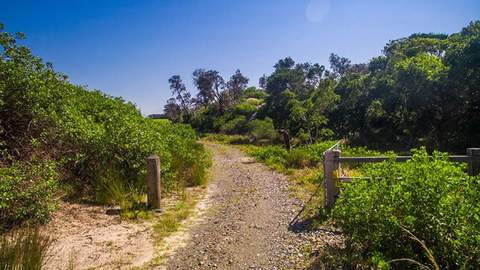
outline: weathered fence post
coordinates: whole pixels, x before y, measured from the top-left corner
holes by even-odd
[[[469,148],[467,149],[468,163],[468,173],[471,177],[480,173],[480,148]]]
[[[156,210],[160,210],[161,191],[160,174],[160,161],[159,157],[155,155],[151,155],[146,159],[147,163],[147,194],[148,206]]]
[[[324,174],[325,196],[325,208],[331,208],[334,206],[335,200],[339,193],[339,188],[337,187],[336,180],[334,176],[334,171],[340,169],[340,164],[338,159],[341,154],[341,150],[329,150],[324,153]]]

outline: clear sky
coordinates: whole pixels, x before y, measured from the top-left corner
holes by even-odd
[[[69,75],[72,82],[100,90],[115,96],[120,96],[137,104],[144,114],[159,113],[170,96],[168,78],[175,74],[181,75],[190,91],[194,92],[191,73],[197,68],[218,69],[226,80],[238,68],[250,79],[251,85],[257,85],[260,75],[272,73],[272,66],[281,58],[288,56],[299,62],[316,62],[327,65],[329,54],[333,52],[357,62],[364,62],[379,54],[387,41],[419,32],[451,33],[458,31],[472,20],[480,19],[480,0],[320,0],[97,0],[30,0],[0,0],[0,20],[9,32],[24,32],[27,36],[26,43],[35,54],[54,64],[55,69]]]

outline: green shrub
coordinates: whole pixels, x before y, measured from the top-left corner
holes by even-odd
[[[248,102],[243,102],[235,106],[234,111],[233,109],[234,114],[242,115],[248,117],[249,117],[257,111],[257,109],[256,105],[254,105]]]
[[[248,123],[248,127],[250,135],[257,141],[264,140],[268,140],[269,142],[273,142],[277,137],[277,132],[274,127],[273,122],[270,118],[267,118],[264,120],[255,119]]]
[[[279,146],[264,146],[262,147],[253,147],[249,149],[248,154],[252,156],[258,160],[268,165],[280,170],[284,170],[286,167],[286,156],[288,155],[288,151],[283,148]]]
[[[0,168],[0,216],[1,230],[30,219],[42,222],[47,220],[49,212],[55,208],[54,194],[58,186],[56,168],[54,162],[48,161],[34,161],[30,162],[14,162],[11,166]]]
[[[248,99],[249,98],[255,98],[261,100],[265,99],[268,95],[265,90],[258,89],[254,87],[250,87],[244,90],[243,97]]]
[[[262,104],[263,102],[263,100],[255,98],[248,98],[244,101],[249,104],[257,107],[258,106]]]
[[[308,159],[312,162],[318,163],[319,162],[323,159],[323,153],[337,142],[338,141],[323,141],[321,142],[316,142],[316,143],[305,146],[303,147],[305,147],[307,151]]]
[[[308,154],[305,148],[293,148],[285,157],[285,163],[286,167],[291,168],[303,168],[311,165],[312,163],[309,159]]]
[[[382,153],[378,151],[372,150],[367,149],[366,147],[352,146],[342,146],[342,155],[347,156],[373,156],[377,156],[382,155]],[[393,152],[386,152],[388,153],[383,153],[388,155],[390,154],[393,154]]]
[[[367,166],[362,170],[367,179],[359,179],[343,185],[341,194],[332,213],[332,218],[345,234],[348,247],[357,247],[355,253],[366,261],[387,262],[392,259],[409,258],[427,265],[431,263],[421,245],[408,234],[406,230],[423,241],[443,269],[478,269],[480,265],[480,206],[477,201],[480,193],[480,177],[469,177],[464,173],[464,168],[448,161],[446,155],[434,152],[434,158],[430,160],[425,150],[416,150],[411,161],[404,163],[396,163],[392,161]],[[389,265],[397,269],[413,268],[417,265],[398,262]]]
[[[52,244],[52,240],[48,237],[40,234],[38,230],[28,229],[11,234],[0,236],[0,269],[10,270],[21,269],[41,270],[47,260],[47,254]]]
[[[45,219],[51,209],[50,200],[56,178],[52,176],[56,170],[61,184],[70,186],[76,199],[82,195],[96,197],[95,191],[100,182],[108,181],[119,181],[127,187],[143,181],[146,175],[145,157],[155,154],[161,158],[162,180],[164,191],[168,192],[178,187],[200,184],[204,181],[206,169],[209,165],[209,158],[202,145],[197,142],[197,135],[191,127],[170,122],[144,118],[134,104],[98,91],[91,91],[81,86],[71,84],[63,74],[55,72],[51,66],[45,64],[38,58],[32,55],[28,49],[17,44],[14,37],[0,30],[0,43],[3,48],[0,52],[0,151],[2,159],[2,172],[9,180],[0,183],[8,199],[0,198],[1,207],[8,208],[8,212],[2,214],[0,222],[19,222],[24,219],[33,218],[40,221]],[[25,168],[19,168],[14,160],[30,160],[31,157],[39,157],[50,160],[58,166],[47,173],[37,172],[41,166],[30,172]],[[20,201],[10,198],[17,189],[13,186],[26,187],[24,193],[31,197],[26,198],[17,211],[12,203]],[[29,185],[34,179],[38,185]]]
[[[246,130],[246,124],[247,120],[245,116],[241,115],[239,115],[225,123],[220,129],[221,132],[227,134],[241,134],[245,132]]]

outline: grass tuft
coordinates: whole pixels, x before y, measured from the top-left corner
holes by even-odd
[[[21,269],[37,270],[42,269],[48,258],[47,253],[53,242],[50,238],[39,233],[38,229],[27,229],[1,236],[0,241],[0,269],[10,270]]]

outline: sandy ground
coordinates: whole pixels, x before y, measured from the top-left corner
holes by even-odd
[[[104,207],[65,203],[55,214],[52,221],[46,226],[45,231],[55,240],[51,254],[52,258],[47,262],[46,269],[67,269],[71,263],[75,269],[125,269],[142,265],[154,258],[154,244],[151,237],[152,233],[151,223],[147,221],[137,222],[123,220],[117,215],[107,215]]]
[[[192,215],[183,222],[179,230],[159,243],[154,243],[152,226],[156,218],[139,222],[122,220],[118,215],[107,215],[104,207],[64,203],[52,220],[44,229],[55,241],[46,269],[68,269],[70,264],[75,265],[74,269],[131,269],[137,267],[144,269],[300,269],[309,268],[310,255],[330,243],[339,242],[339,237],[328,230],[307,231],[289,224],[301,208],[302,203],[289,195],[288,181],[284,175],[277,173],[247,157],[239,150],[229,146],[205,143],[213,154],[212,179],[195,208]]]

